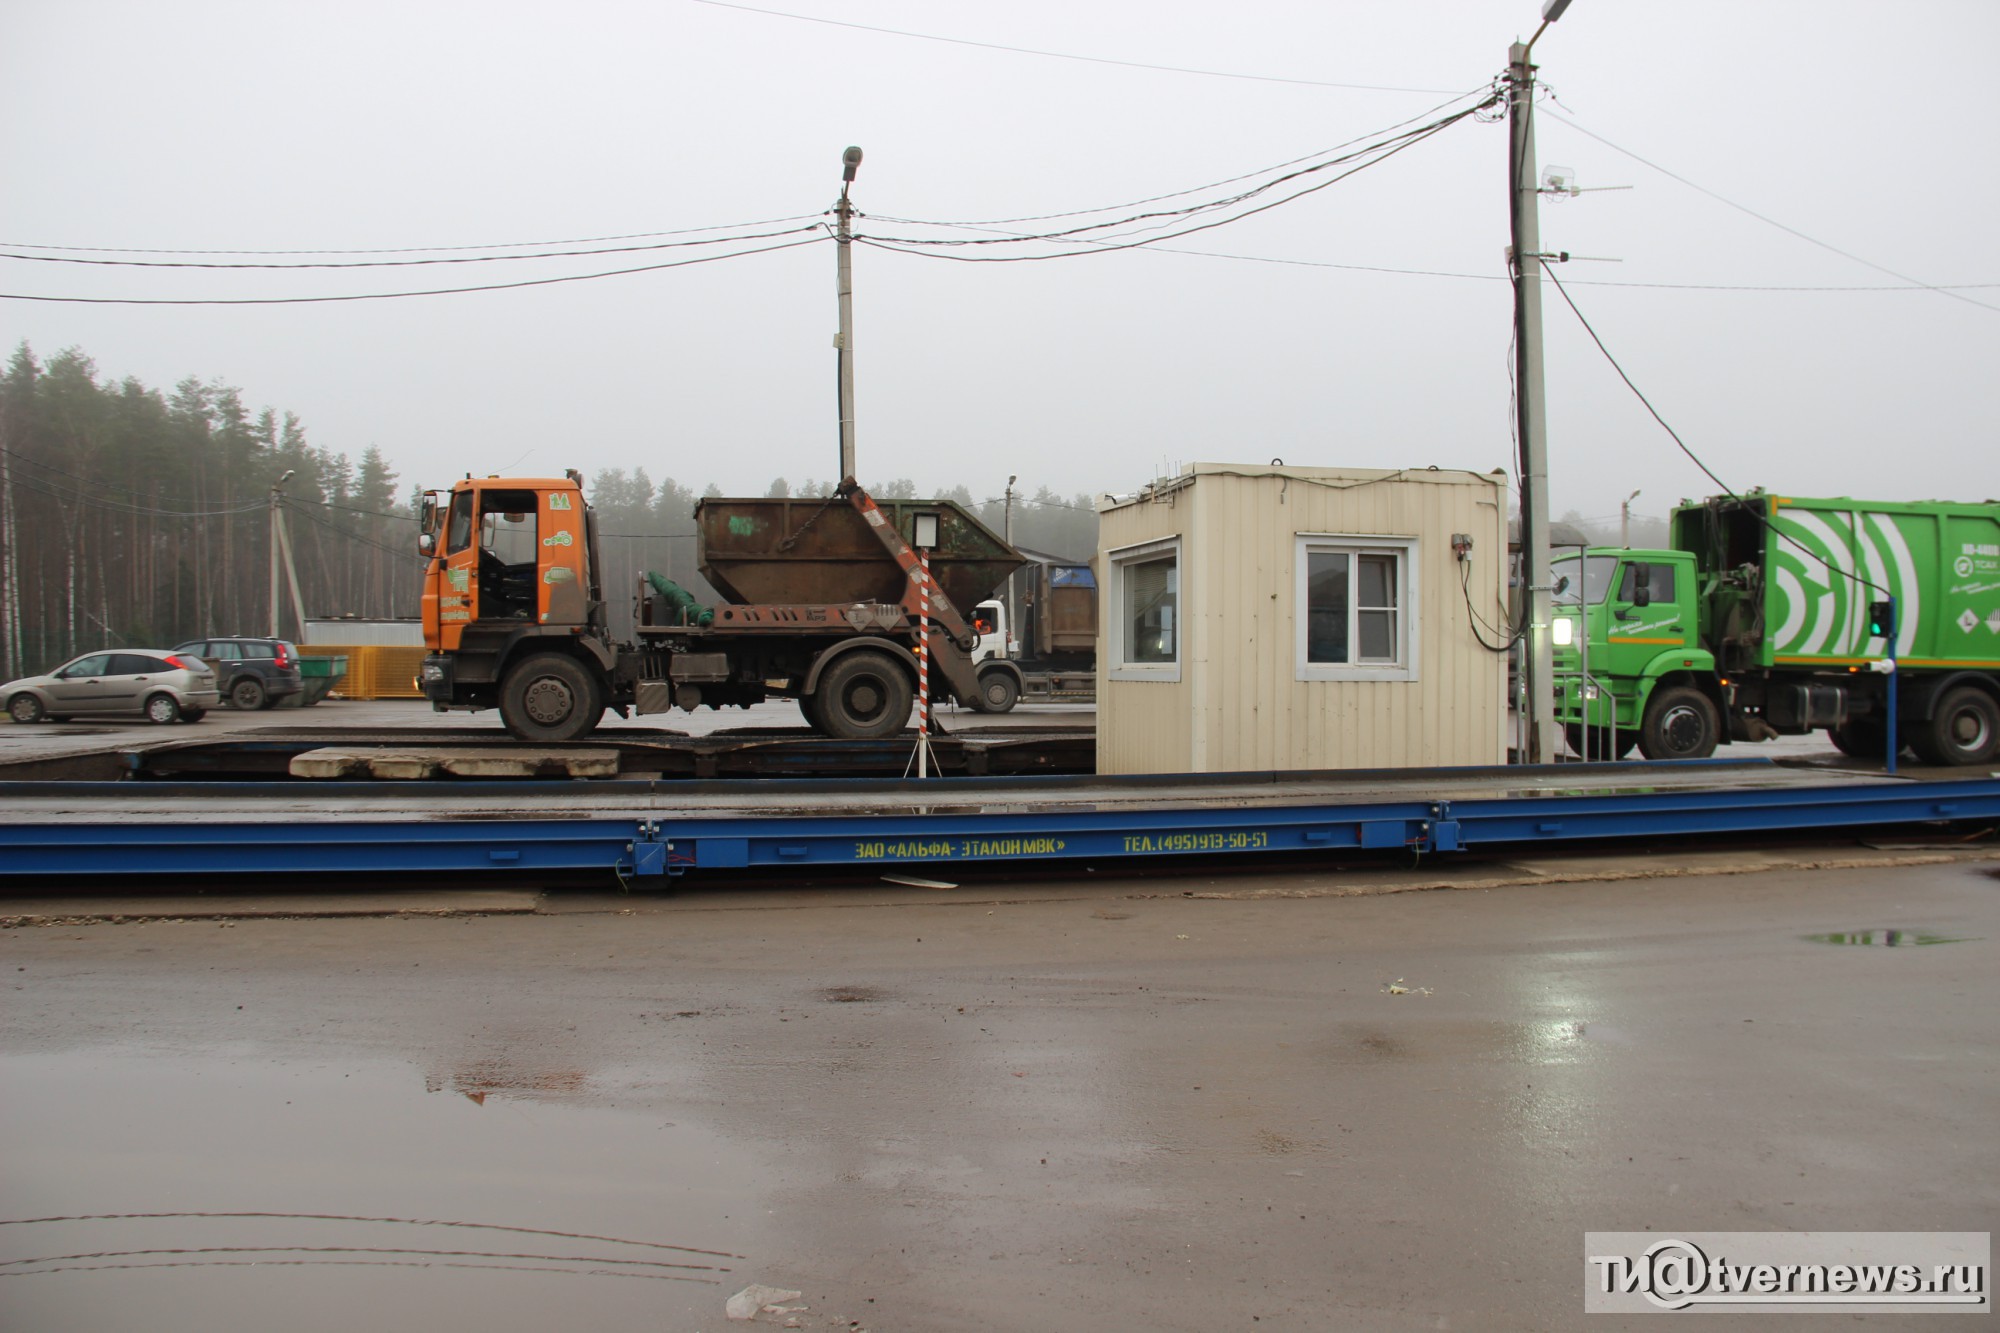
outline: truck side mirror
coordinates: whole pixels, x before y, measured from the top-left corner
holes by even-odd
[[[1634,574],[1634,595],[1632,600],[1634,605],[1641,608],[1649,606],[1651,601],[1650,582],[1650,566],[1644,563],[1638,563],[1633,566]]]
[[[426,557],[432,556],[435,551],[436,541],[433,533],[429,531],[419,532],[417,543],[420,554]]]

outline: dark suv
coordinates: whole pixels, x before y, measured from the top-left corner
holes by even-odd
[[[172,651],[200,657],[215,673],[222,699],[241,710],[263,709],[284,698],[299,694],[303,689],[298,650],[292,643],[278,639],[223,638],[185,642]]]

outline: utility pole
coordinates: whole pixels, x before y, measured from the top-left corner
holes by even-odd
[[[306,637],[305,609],[297,576],[294,556],[281,506],[281,488],[295,473],[288,470],[271,488],[271,556],[270,560],[271,638],[281,639],[279,570],[281,558],[301,639]]]
[[[1507,76],[1510,132],[1509,197],[1512,227],[1518,429],[1520,453],[1521,529],[1528,614],[1524,643],[1527,686],[1525,752],[1520,758],[1531,765],[1552,762],[1557,752],[1553,704],[1553,678],[1550,640],[1551,592],[1548,538],[1547,449],[1541,311],[1541,265],[1533,113],[1535,67],[1531,62],[1532,46],[1547,26],[1561,16],[1571,0],[1546,0],[1542,24],[1528,43],[1511,44]]]
[[[11,478],[11,452],[7,449],[8,437],[0,432],[0,673],[10,678],[26,673],[24,645],[22,641],[17,547],[15,537],[17,527]]]
[[[1009,573],[1007,581],[1007,628],[1001,647],[1003,656],[1012,657],[1011,646],[1006,639],[1019,636],[1018,569]],[[1013,543],[1013,505],[1017,475],[1010,475],[1005,494],[1004,521],[1004,538],[1010,548]]]
[[[269,506],[269,580],[270,638],[276,639],[282,638],[280,623],[281,605],[280,568],[281,537],[280,532],[280,508],[282,487],[295,473],[289,469],[271,486]]]
[[[1621,504],[1621,547],[1629,549],[1631,544],[1629,535],[1630,513],[1631,500],[1636,499],[1642,492],[1635,489]]]
[[[851,221],[854,211],[850,203],[848,187],[854,180],[863,156],[862,148],[850,146],[843,153],[843,187],[836,205],[837,228],[836,246],[839,329],[836,339],[838,358],[838,406],[840,437],[840,482],[844,482],[856,477],[855,420],[852,298]]]

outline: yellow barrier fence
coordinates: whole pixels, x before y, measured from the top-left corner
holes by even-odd
[[[348,659],[347,672],[332,691],[334,698],[361,699],[422,698],[417,681],[422,661],[428,650],[420,646],[357,645],[353,646],[315,644],[299,646],[301,657],[326,657],[343,656]]]

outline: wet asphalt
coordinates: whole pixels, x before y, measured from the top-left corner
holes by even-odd
[[[725,1329],[725,1299],[752,1281],[802,1293],[763,1324],[874,1329],[1529,1329],[1621,1326],[1582,1316],[1585,1230],[1990,1230],[2000,1213],[2000,881],[1994,860],[1889,855],[1855,868],[1771,868],[1739,850],[1662,879],[1465,876],[1458,891],[1363,894],[1345,872],[983,883],[933,893],[860,884],[666,893],[325,898],[328,911],[454,913],[265,917],[158,898],[121,922],[28,913],[0,934],[0,1324],[11,1329]],[[1591,875],[1647,872],[1634,858],[1601,858]],[[315,897],[257,899],[312,910]]]

